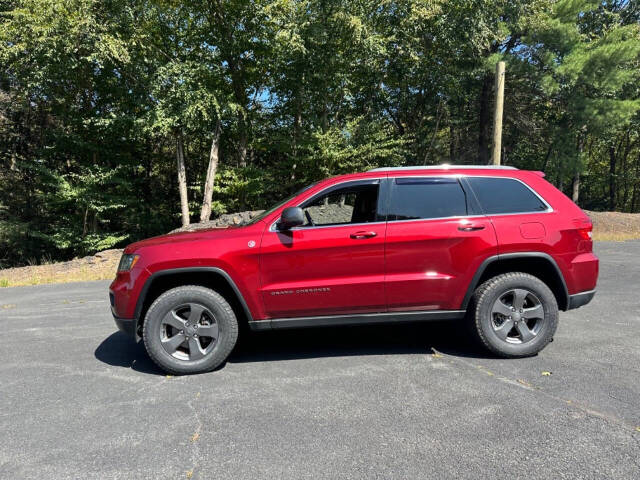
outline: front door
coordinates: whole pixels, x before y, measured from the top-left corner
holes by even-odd
[[[389,311],[438,310],[455,310],[459,309],[473,275],[484,259],[497,253],[496,236],[491,221],[480,213],[456,177],[425,177],[390,178],[391,198],[389,208],[386,249],[386,292]]]
[[[379,215],[380,181],[376,179],[347,182],[329,187],[301,205],[305,213],[306,224],[282,232],[273,224],[262,237],[260,262],[262,297],[267,315],[271,318],[335,315],[353,313],[380,312],[385,311],[384,278],[384,262],[385,222]]]

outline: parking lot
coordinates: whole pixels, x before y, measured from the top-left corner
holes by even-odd
[[[640,478],[640,242],[597,244],[602,266],[597,296],[589,306],[562,314],[556,339],[537,357],[519,360],[496,359],[468,342],[459,323],[340,328],[245,334],[228,364],[214,373],[186,377],[167,377],[149,361],[143,348],[115,330],[107,299],[108,281],[0,289],[0,479],[112,478],[275,479],[328,478],[457,478]]]

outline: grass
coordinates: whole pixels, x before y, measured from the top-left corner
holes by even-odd
[[[622,242],[630,240],[635,240],[640,239],[640,233],[629,233],[609,231],[594,231],[593,236],[593,241],[603,241]]]
[[[0,279],[0,287],[7,287],[24,286],[55,283],[65,283],[113,279],[115,276],[115,266],[107,271],[100,269],[83,269],[68,273],[62,272],[55,272],[51,273],[45,272],[35,272],[31,275],[12,278],[10,282],[8,279]]]

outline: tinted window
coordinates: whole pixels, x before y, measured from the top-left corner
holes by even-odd
[[[480,203],[486,214],[497,214],[546,211],[547,207],[527,186],[517,180],[505,178],[492,178],[468,177],[468,180],[472,187]]]
[[[306,218],[304,226],[329,225],[337,225],[353,223],[364,223],[377,221],[377,208],[379,184],[360,184],[335,190],[314,199],[302,206]]]
[[[389,216],[389,220],[425,219],[468,215],[467,211],[465,194],[456,178],[399,178],[394,181]]]

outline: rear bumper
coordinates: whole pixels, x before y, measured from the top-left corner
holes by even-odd
[[[595,295],[596,290],[587,291],[574,294],[569,296],[568,309],[575,309],[587,304],[592,300]]]
[[[137,328],[137,323],[136,319],[127,319],[116,317],[114,314],[114,320],[118,329],[126,334],[132,338],[138,341]]]

